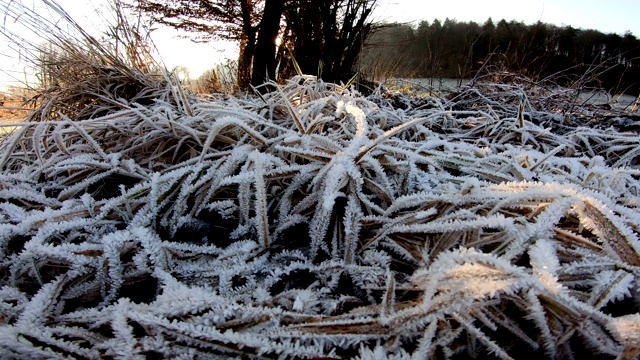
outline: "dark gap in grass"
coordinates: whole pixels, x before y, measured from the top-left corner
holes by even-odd
[[[118,293],[120,297],[128,298],[133,302],[139,304],[149,304],[154,301],[159,294],[159,283],[158,278],[148,275],[140,279],[126,282],[120,288]]]
[[[122,175],[111,175],[92,184],[87,187],[86,192],[92,195],[93,198],[97,201],[114,198],[122,194],[122,187],[125,190],[137,185],[142,180],[131,177]]]
[[[279,280],[272,285],[269,289],[270,294],[274,296],[288,290],[295,289],[305,289],[318,280],[315,274],[307,269],[296,269],[287,274],[282,275]]]

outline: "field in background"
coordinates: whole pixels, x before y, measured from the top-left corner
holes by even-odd
[[[35,109],[25,106],[26,101],[24,96],[18,96],[7,94],[5,94],[0,96],[0,102],[2,103],[0,106],[0,136],[4,136],[13,132],[13,131],[19,127],[11,125],[13,124],[22,122],[27,115]]]
[[[391,78],[384,81],[383,85],[392,90],[401,92],[413,96],[418,96],[436,94],[446,94],[456,89],[470,84],[471,80],[465,79],[458,79],[440,78],[430,79],[408,78]],[[577,101],[582,101],[589,104],[600,105],[608,104],[620,110],[625,109],[633,112],[638,110],[638,97],[622,94],[613,95],[601,90],[594,89],[590,91],[585,89],[577,92],[578,96]],[[559,92],[575,92],[575,89],[557,87]]]

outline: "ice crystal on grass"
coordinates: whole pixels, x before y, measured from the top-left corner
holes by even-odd
[[[514,137],[499,129],[504,124],[473,118],[485,141],[478,147],[478,133],[471,134],[464,118],[476,115],[472,109],[445,113],[440,106],[400,115],[372,97],[367,100],[345,89],[337,91],[311,77],[301,83],[295,78],[278,93],[265,98],[270,111],[264,112],[262,102],[240,97],[228,105],[191,100],[192,114],[182,119],[170,103],[160,102],[154,107],[118,110],[101,122],[94,120],[54,127],[32,126],[5,144],[5,162],[21,161],[21,169],[6,167],[2,177],[6,195],[2,209],[5,281],[2,293],[3,333],[24,334],[31,344],[3,341],[4,350],[43,358],[45,354],[130,357],[158,354],[168,358],[189,348],[193,356],[208,354],[264,356],[413,356],[466,352],[476,357],[484,353],[504,358],[518,356],[508,344],[519,343],[552,357],[567,354],[566,337],[575,337],[602,354],[636,351],[623,329],[611,335],[602,328],[621,329],[615,316],[631,316],[639,311],[631,290],[636,280],[638,212],[627,192],[639,190],[636,169],[606,165],[612,155],[581,135],[558,135],[525,125]],[[103,126],[120,129],[121,143],[97,135]],[[141,143],[140,130],[126,131],[144,126],[156,134]],[[95,343],[91,352],[71,345],[81,339]],[[36,149],[32,158],[22,150],[48,143],[46,151]],[[382,340],[397,336],[406,349]],[[621,302],[631,305],[626,312],[609,306]],[[398,119],[407,116],[404,122],[379,122],[384,117]],[[122,144],[130,143],[139,150],[134,154]],[[118,190],[109,188],[111,181],[121,181]],[[300,111],[294,126],[291,112]]]
[[[260,98],[249,95],[201,98],[186,93],[168,77],[152,78],[136,73],[154,101],[146,102],[140,97],[99,103],[98,110],[69,108],[59,115],[42,107],[0,146],[0,356],[21,358],[250,357],[273,358],[405,358],[478,357],[518,358],[527,355],[554,358],[586,355],[633,357],[638,355],[638,277],[640,273],[638,135],[591,127],[567,128],[558,123],[565,97],[553,102],[553,89],[536,85],[479,83],[446,96],[407,100],[407,109],[394,109],[388,93],[376,92],[365,98],[353,90],[305,76],[292,79]],[[571,103],[574,112],[585,110]]]

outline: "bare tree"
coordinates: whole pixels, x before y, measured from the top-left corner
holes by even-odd
[[[378,0],[325,0],[321,1],[309,0],[290,0],[284,12],[286,21],[286,26],[283,37],[283,44],[289,48],[280,52],[281,59],[286,59],[290,56],[289,49],[304,73],[318,74],[326,81],[345,81],[353,75],[353,68],[365,40],[374,25],[368,20]],[[291,67],[282,66],[281,75],[291,75],[286,73]]]
[[[315,73],[321,66],[323,78],[330,81],[343,80],[350,75],[361,46],[372,26],[368,19],[377,0],[235,0],[228,1],[218,0],[193,1],[182,0],[130,0],[133,6],[150,15],[156,22],[199,34],[196,40],[205,41],[220,39],[238,41],[240,48],[238,62],[238,85],[241,90],[248,90],[249,84],[260,85],[269,79],[274,81],[279,60],[281,69],[292,68],[284,62],[290,61],[289,51],[283,50],[288,47],[307,73]],[[280,34],[284,40],[279,51],[276,40]],[[281,70],[279,75],[291,75]]]
[[[257,27],[260,21],[259,14],[263,1],[257,0],[232,0],[228,1],[220,0],[191,1],[185,0],[173,1],[169,0],[131,0],[130,5],[148,14],[152,19],[158,23],[170,26],[174,28],[197,34],[194,40],[203,42],[215,40],[230,40],[239,42],[240,48],[238,62],[238,84],[241,89],[248,89],[251,76],[251,64],[255,51]]]

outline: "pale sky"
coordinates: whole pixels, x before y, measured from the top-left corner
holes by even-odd
[[[640,0],[434,0],[379,0],[379,4],[374,14],[374,20],[393,22],[407,22],[416,24],[422,20],[432,21],[437,18],[443,21],[447,18],[463,21],[475,21],[481,24],[490,17],[496,22],[502,19],[519,21],[530,24],[540,21],[557,25],[570,25],[576,28],[595,29],[605,33],[615,32],[621,35],[630,30],[636,37],[640,37]],[[224,59],[236,57],[236,46],[231,44],[195,44],[188,40],[177,37],[177,33],[174,29],[163,28],[152,33],[152,37],[166,66],[170,69],[176,66],[187,66],[194,78]],[[109,0],[91,0],[80,6],[78,0],[57,0],[68,13],[88,31],[97,21],[96,10],[104,10]],[[15,58],[0,55],[0,69],[19,72],[24,66],[17,63]],[[0,87],[7,87],[9,80],[5,74],[0,73]],[[40,0],[22,0],[25,4],[37,4]]]

